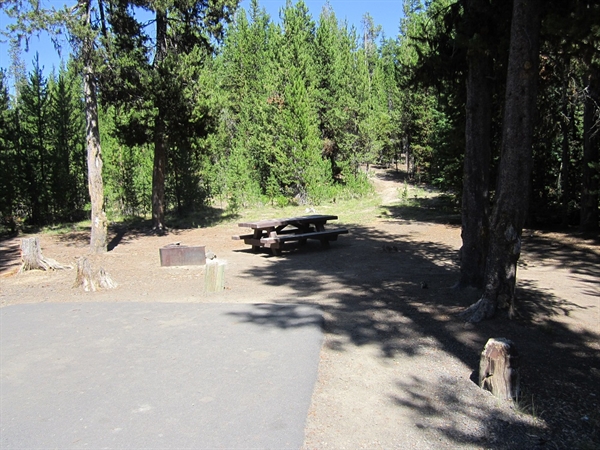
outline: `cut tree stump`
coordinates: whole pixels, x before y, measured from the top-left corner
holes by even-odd
[[[518,398],[519,392],[519,357],[515,346],[512,341],[504,338],[491,338],[487,342],[481,355],[479,373],[479,386],[483,389],[490,391],[493,395],[501,399],[510,400],[514,400]]]
[[[42,270],[46,271],[48,270],[71,269],[71,266],[64,266],[53,259],[47,258],[42,255],[40,243],[38,237],[31,238],[25,238],[21,240],[21,254],[22,264],[19,273],[30,270]]]
[[[87,257],[80,257],[77,262],[77,272],[74,287],[77,288],[81,287],[85,291],[95,291],[99,289],[111,289],[117,287],[117,284],[113,281],[108,273],[101,267],[97,271],[93,271],[91,263]]]

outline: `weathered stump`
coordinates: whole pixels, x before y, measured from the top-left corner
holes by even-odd
[[[22,265],[18,273],[29,270],[54,270],[71,268],[71,266],[64,266],[53,259],[47,258],[42,255],[40,243],[38,237],[31,238],[26,238],[21,240],[21,253]]]
[[[99,289],[111,289],[116,287],[117,285],[111,278],[109,274],[101,267],[97,270],[93,270],[91,263],[87,258],[83,257],[78,259],[77,264],[77,270],[76,279],[74,285],[76,288],[81,287],[85,291],[95,291]]]
[[[493,395],[499,398],[508,400],[517,399],[519,394],[519,357],[515,346],[512,341],[504,338],[490,338],[486,344],[481,355],[479,373],[479,386],[483,389],[490,391]]]

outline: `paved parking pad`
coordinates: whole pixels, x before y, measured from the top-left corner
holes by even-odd
[[[71,303],[23,304],[0,308],[0,447],[4,449],[45,448],[69,449],[122,448],[166,449],[235,448],[299,448],[303,443],[305,421],[316,377],[322,339],[320,311],[312,306],[285,304]]]

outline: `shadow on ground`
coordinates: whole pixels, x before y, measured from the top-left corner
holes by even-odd
[[[447,196],[439,196],[428,198],[408,198],[395,205],[382,206],[380,209],[380,217],[409,222],[423,222],[456,225],[461,225],[461,217],[459,212],[453,199]]]
[[[20,261],[20,249],[18,245],[11,245],[11,241],[5,239],[0,241],[0,273],[11,270],[11,269],[19,266],[15,266],[14,261]]]
[[[598,335],[570,328],[557,319],[567,311],[580,307],[567,299],[559,298],[533,284],[520,285],[521,318],[512,321],[502,317],[473,326],[460,321],[456,315],[479,297],[476,291],[456,291],[451,288],[456,278],[454,249],[437,243],[421,242],[359,225],[345,224],[352,232],[325,250],[313,244],[284,254],[267,267],[251,267],[242,276],[262,279],[267,285],[291,287],[295,295],[282,301],[314,303],[311,297],[327,299],[319,303],[325,312],[325,330],[331,337],[329,345],[336,351],[345,352],[352,346],[375,345],[380,349],[380,358],[413,357],[432,345],[457,358],[474,371],[478,370],[479,356],[486,341],[492,337],[504,337],[515,341],[522,360],[521,378],[523,389],[529,401],[521,404],[529,413],[541,417],[549,427],[544,429],[488,411],[474,417],[485,431],[485,443],[480,435],[465,434],[458,424],[440,425],[438,430],[457,444],[482,445],[489,449],[537,448],[547,443],[553,448],[596,448],[600,443],[600,415],[599,411],[600,361]],[[452,386],[424,386],[424,381],[415,379],[410,385],[398,385],[399,396],[393,401],[411,408],[416,426],[425,417],[460,411],[469,414],[473,407],[452,394]],[[570,255],[588,260],[574,261],[576,267],[598,283],[597,260],[590,261],[590,254]],[[263,326],[283,327],[293,326],[280,317],[274,304],[272,315],[259,317]],[[441,402],[432,403],[421,394],[441,389]],[[569,249],[565,247],[563,256],[568,260]],[[258,321],[253,316],[246,316],[246,321]],[[273,258],[265,253],[256,258]],[[542,253],[544,243],[540,242],[537,246]]]
[[[111,223],[108,228],[108,243],[107,248],[109,252],[113,250],[120,245],[127,245],[128,242],[143,237],[159,235],[171,235],[176,236],[186,230],[198,228],[212,227],[224,222],[234,220],[238,217],[235,213],[230,213],[220,208],[206,207],[200,211],[182,216],[173,216],[171,215],[167,217],[167,230],[160,233],[152,229],[152,221],[137,217],[132,217],[116,222]],[[74,245],[83,247],[89,244],[90,234],[89,228],[82,231],[76,231],[64,233],[60,236],[59,240],[67,245]]]
[[[577,233],[573,234],[565,233],[551,233],[538,232],[524,239],[529,254],[535,256],[536,260],[548,265],[554,265],[560,267],[566,267],[573,275],[574,279],[586,285],[585,295],[600,296],[600,239],[599,235],[587,236]]]

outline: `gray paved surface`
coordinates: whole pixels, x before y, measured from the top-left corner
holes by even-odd
[[[138,303],[65,303],[16,305],[0,309],[0,425],[2,449],[25,448],[87,449],[106,448],[195,448],[299,448],[302,444],[305,421],[316,376],[322,339],[320,310],[309,306],[289,305]]]

